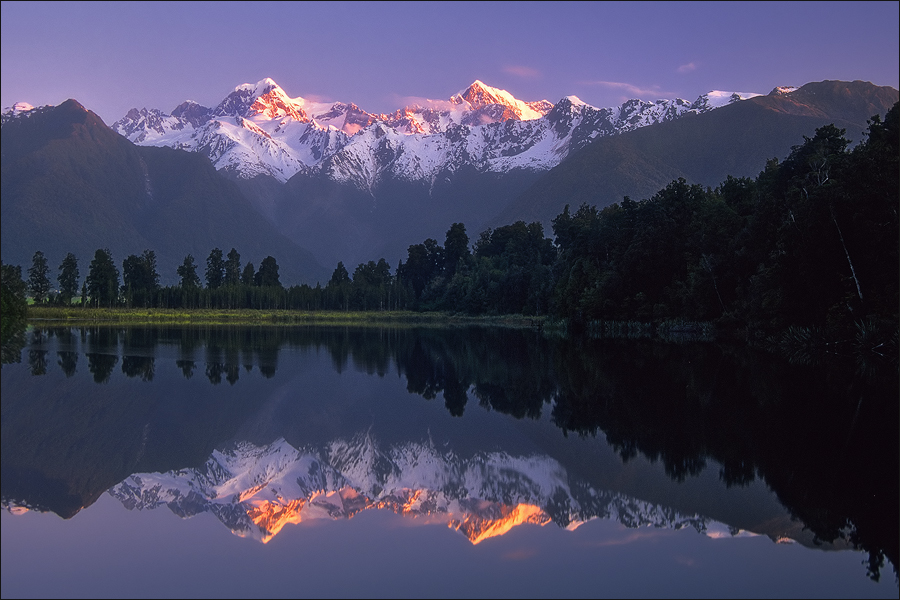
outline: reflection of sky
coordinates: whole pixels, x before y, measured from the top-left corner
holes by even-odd
[[[862,572],[858,553],[811,551],[798,545],[775,545],[768,538],[712,539],[690,530],[629,529],[607,521],[592,521],[574,531],[526,525],[475,546],[440,524],[420,524],[384,511],[367,511],[348,521],[315,521],[288,528],[266,546],[235,538],[209,514],[182,521],[168,511],[128,511],[106,494],[95,505],[67,522],[50,515],[2,515],[2,597],[53,596],[83,597],[131,595],[183,597],[221,595],[238,597],[279,596],[501,596],[710,596],[872,596],[896,598],[897,589],[889,574],[881,585],[872,584]]]

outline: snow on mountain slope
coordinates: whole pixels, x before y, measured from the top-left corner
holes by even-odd
[[[203,467],[162,473],[134,474],[108,492],[129,509],[150,509],[165,505],[182,518],[209,511],[216,516],[237,535],[267,542],[286,524],[321,518],[335,519],[348,518],[361,510],[388,509],[405,516],[437,518],[467,536],[473,544],[503,533],[522,523],[546,524],[552,521],[571,530],[593,518],[612,518],[629,527],[652,526],[679,529],[690,526],[702,533],[715,524],[700,515],[682,515],[670,509],[606,490],[595,490],[571,479],[563,466],[547,456],[512,456],[504,452],[480,453],[467,460],[435,448],[431,442],[407,443],[384,449],[367,433],[352,438],[335,440],[325,447],[296,449],[282,439],[262,448],[245,442],[224,451],[215,451]]]
[[[494,105],[500,105],[516,117],[507,117],[523,120],[530,120],[542,117],[553,107],[547,100],[537,102],[527,103],[513,97],[509,92],[488,86],[481,81],[477,80],[466,89],[451,97],[450,102],[454,104],[467,104],[471,110],[476,111]]]
[[[38,113],[43,109],[52,108],[47,106],[37,107],[37,108],[27,102],[16,102],[13,106],[4,108],[0,114],[0,123],[4,124],[11,119],[26,118]]]
[[[713,91],[692,102],[678,99],[653,102],[631,100],[618,107],[597,109],[570,95],[554,105],[547,101],[523,102],[510,93],[477,81],[446,101],[429,100],[388,114],[371,114],[350,103],[318,103],[288,96],[273,80],[267,78],[255,84],[240,84],[214,110],[187,101],[168,115],[157,110],[133,109],[112,127],[136,144],[172,147],[206,154],[218,169],[226,169],[245,179],[265,174],[283,182],[299,172],[318,174],[371,191],[386,177],[432,182],[442,173],[450,173],[469,165],[480,171],[505,172],[515,169],[548,170],[598,136],[611,135],[678,118],[689,112],[705,112],[757,94]]]

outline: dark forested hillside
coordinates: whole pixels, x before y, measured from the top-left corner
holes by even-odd
[[[325,273],[309,253],[280,235],[245,199],[235,185],[218,174],[205,157],[166,148],[137,147],[108,128],[101,119],[72,99],[58,106],[39,110],[28,116],[5,121],[2,130],[2,254],[4,263],[28,266],[35,251],[43,251],[54,268],[71,251],[86,266],[98,248],[109,248],[117,265],[129,254],[139,254],[148,248],[156,251],[163,282],[176,280],[176,269],[186,255],[206,256],[212,247],[240,248],[246,258],[258,262],[268,255],[276,255],[286,264],[281,276],[290,281],[323,280]]]
[[[862,140],[867,120],[875,114],[882,116],[900,97],[895,88],[875,86],[866,82],[826,81],[808,84],[789,94],[774,91],[770,94],[735,103],[707,113],[646,127],[614,137],[600,138],[547,173],[507,207],[491,224],[502,224],[521,220],[542,222],[546,227],[567,203],[574,208],[584,203],[602,208],[628,197],[645,199],[678,178],[704,186],[716,186],[728,177],[755,177],[771,158],[783,159],[801,139],[823,125],[832,124],[844,130],[853,144]]]
[[[553,222],[560,254],[556,267],[555,307],[559,313],[579,321],[606,319],[661,320],[675,318],[714,320],[742,328],[749,337],[765,336],[792,326],[846,331],[881,319],[896,336],[900,267],[898,263],[898,108],[896,103],[884,120],[874,116],[866,139],[851,151],[843,130],[827,124],[794,148],[782,164],[773,159],[756,179],[727,177],[715,190],[677,179],[642,203],[627,199],[602,209],[584,204],[574,213],[567,207]]]
[[[884,118],[873,116],[863,142],[851,149],[844,130],[829,124],[802,138],[783,162],[772,159],[756,178],[727,176],[715,189],[675,179],[644,201],[625,200],[602,208],[584,203],[574,211],[567,205],[552,221],[555,242],[547,238],[540,222],[518,222],[482,232],[470,250],[465,226],[459,222],[448,229],[443,247],[434,238],[409,247],[405,262],[398,267],[395,284],[404,292],[393,294],[415,308],[488,313],[552,314],[576,326],[606,321],[656,323],[675,320],[715,322],[720,329],[750,340],[761,340],[790,333],[804,343],[828,343],[827,339],[867,336],[872,348],[896,348],[900,277],[898,212],[900,180],[897,103]]]
[[[404,180],[388,177],[378,183],[377,189],[362,190],[352,184],[336,182],[321,174],[311,175],[298,173],[279,190],[264,180],[239,183],[246,195],[265,208],[279,231],[313,251],[326,265],[343,261],[351,264],[375,256],[383,256],[394,262],[401,258],[410,244],[428,237],[440,237],[451,222],[463,221],[478,231],[505,206],[539,177],[539,173],[520,169],[506,173],[480,172],[470,166],[438,177],[434,182]]]

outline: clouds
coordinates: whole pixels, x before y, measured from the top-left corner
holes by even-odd
[[[676,70],[677,72],[682,74],[689,73],[697,69],[697,65],[693,62],[692,62],[679,66]]]
[[[394,93],[387,96],[390,102],[396,105],[398,109],[409,107],[418,106],[424,108],[442,111],[442,110],[451,111],[459,107],[448,100],[433,99],[417,96],[402,95]]]
[[[521,78],[530,79],[535,79],[541,77],[541,72],[531,67],[520,65],[511,65],[503,67],[504,72]]]
[[[592,81],[582,81],[578,83],[582,85],[599,86],[614,90],[619,90],[631,97],[660,99],[659,98],[675,97],[676,93],[672,92],[660,90],[659,86],[644,87],[624,82],[618,82],[594,80]]]

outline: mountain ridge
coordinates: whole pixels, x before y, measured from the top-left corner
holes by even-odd
[[[298,173],[318,170],[366,189],[377,183],[376,172],[392,166],[382,163],[377,168],[349,173],[326,161],[345,150],[357,158],[336,159],[361,168],[361,162],[379,162],[379,146],[360,142],[357,136],[375,126],[374,136],[394,134],[398,155],[407,155],[392,173],[411,180],[434,179],[441,170],[460,168],[458,157],[482,170],[503,171],[519,168],[546,170],[598,135],[611,135],[653,123],[677,118],[685,113],[712,110],[722,103],[720,96],[730,99],[754,96],[732,92],[709,92],[693,102],[682,100],[647,102],[632,99],[621,106],[599,109],[568,96],[554,104],[545,100],[526,102],[478,80],[446,101],[427,100],[425,105],[410,105],[388,114],[371,114],[350,103],[313,103],[301,97],[291,98],[269,77],[255,84],[241,84],[213,109],[197,106],[194,117],[208,116],[203,124],[154,109],[133,109],[111,127],[137,144],[169,146],[207,154],[217,168],[230,170],[243,179],[265,173],[283,182]],[[542,127],[511,124],[540,121],[554,110],[573,112],[569,127],[583,126],[572,143],[560,119],[553,120],[551,132]],[[480,128],[494,124],[507,124],[501,131],[488,135],[491,148],[487,153],[479,139]],[[421,140],[419,136],[441,136],[441,140]],[[362,161],[358,158],[362,152],[368,157]]]
[[[282,236],[253,208],[232,182],[220,176],[205,157],[168,148],[138,147],[106,126],[101,118],[72,99],[58,106],[31,110],[27,118],[7,119],[2,124],[2,251],[4,263],[29,265],[34,252],[41,249],[53,265],[71,251],[77,256],[84,274],[96,249],[109,248],[117,264],[128,255],[154,249],[163,283],[176,281],[175,271],[187,254],[192,254],[199,266],[214,247],[235,248],[257,265],[268,253],[281,261],[284,280],[322,278],[327,274],[310,254]]]
[[[756,176],[770,158],[783,158],[818,127],[831,123],[848,130],[850,139],[859,139],[869,117],[884,113],[897,99],[897,90],[861,82],[822,81],[798,87],[776,87],[768,95],[712,91],[694,100],[628,101],[617,107],[599,110],[570,95],[552,105],[545,101],[526,103],[478,80],[448,100],[420,102],[386,115],[368,113],[352,103],[317,103],[289,96],[271,79],[238,86],[212,109],[187,100],[170,113],[134,109],[113,126],[140,147],[165,146],[203,157],[237,187],[255,211],[292,242],[310,250],[320,264],[330,267],[340,261],[350,265],[384,256],[394,266],[409,246],[430,237],[440,240],[452,222],[465,223],[471,235],[520,220],[541,222],[546,229],[567,203],[574,208],[584,202],[602,207],[627,197],[645,199],[677,178],[714,187],[728,176]],[[50,109],[21,107],[3,113],[4,139],[13,120],[28,121]]]
[[[691,182],[715,188],[729,175],[736,177],[756,177],[765,166],[767,159],[785,159],[793,146],[801,144],[804,136],[812,136],[816,128],[832,123],[845,130],[853,142],[861,141],[869,118],[875,115],[883,116],[900,97],[897,89],[875,86],[867,82],[822,81],[791,89],[776,88],[768,94],[725,106],[702,115],[689,115],[684,119],[659,124],[614,137],[598,139],[543,175],[490,222],[493,227],[516,220],[541,221],[546,227],[567,203],[574,209],[583,203],[604,207],[622,200],[626,196],[636,199],[648,198],[670,182],[682,177]]]

